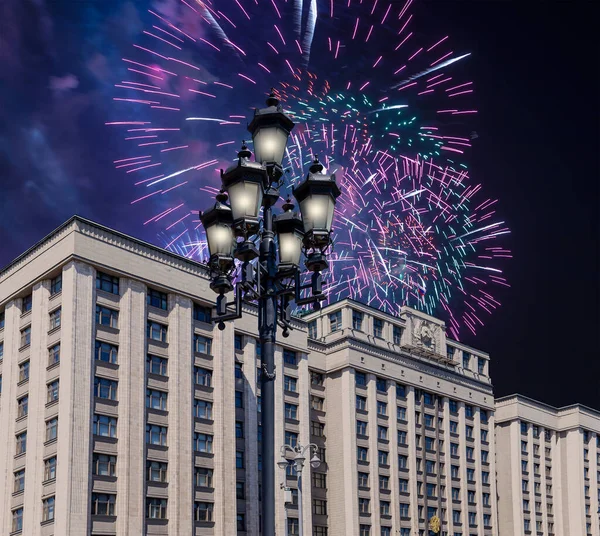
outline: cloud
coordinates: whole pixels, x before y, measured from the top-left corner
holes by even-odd
[[[49,86],[53,91],[67,91],[72,89],[76,89],[79,85],[79,80],[74,74],[68,74],[62,77],[56,77],[52,76],[50,77]]]

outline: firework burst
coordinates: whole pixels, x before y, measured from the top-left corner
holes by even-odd
[[[251,104],[260,104],[271,85],[296,124],[286,151],[287,188],[301,180],[314,154],[338,176],[344,192],[337,209],[334,253],[327,287],[331,298],[350,297],[395,314],[405,304],[446,318],[450,334],[457,339],[465,327],[473,332],[499,304],[491,289],[507,284],[496,261],[511,255],[500,243],[508,228],[495,217],[495,200],[483,197],[480,184],[472,182],[466,164],[472,141],[470,119],[478,112],[469,104],[474,85],[463,73],[462,66],[470,54],[451,49],[449,37],[426,38],[415,30],[410,0],[403,5],[377,0],[287,0],[220,0],[216,2],[180,0],[164,11],[148,10],[149,25],[123,60],[124,79],[117,83],[116,119],[108,124],[123,131],[128,152],[115,160],[115,167],[139,187],[140,193],[131,203],[146,210],[145,225],[155,226],[165,247],[192,258],[205,259],[206,243],[194,210],[206,207],[219,185],[218,169],[229,165],[242,139]]]

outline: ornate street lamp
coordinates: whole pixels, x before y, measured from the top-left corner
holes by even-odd
[[[267,108],[257,110],[248,128],[254,141],[255,161],[250,161],[251,153],[244,144],[239,153],[237,163],[221,174],[223,186],[214,208],[199,215],[207,233],[212,279],[211,287],[217,294],[215,323],[223,330],[225,321],[241,318],[243,302],[258,305],[262,368],[262,499],[263,536],[275,536],[274,386],[275,372],[274,358],[277,324],[283,329],[283,337],[288,336],[291,325],[291,300],[298,306],[310,304],[317,310],[325,297],[322,291],[321,271],[327,268],[327,253],[331,243],[331,233],[336,199],[341,194],[333,175],[324,174],[322,165],[315,159],[305,180],[293,193],[300,205],[301,217],[288,198],[281,214],[273,215],[273,207],[278,202],[283,171],[282,162],[288,137],[295,124],[284,112],[277,98],[272,93],[267,100]],[[303,251],[306,257],[306,267],[312,274],[311,283],[303,284],[301,280],[301,260]],[[234,301],[228,303],[225,295],[234,289],[233,279],[236,278]],[[234,258],[241,262],[238,273]]]

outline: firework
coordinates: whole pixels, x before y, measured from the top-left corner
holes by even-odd
[[[286,189],[301,180],[314,154],[338,176],[344,193],[337,208],[334,252],[326,289],[332,299],[350,297],[395,314],[405,304],[445,318],[449,333],[457,339],[465,327],[474,333],[498,304],[492,288],[507,284],[496,260],[511,256],[500,240],[509,230],[495,215],[496,200],[486,199],[469,175],[466,164],[471,147],[470,120],[477,112],[470,103],[474,85],[459,70],[470,54],[452,49],[449,37],[426,38],[416,31],[410,1],[403,5],[384,1],[220,0],[216,2],[182,0],[167,12],[148,11],[149,25],[123,60],[124,78],[116,84],[116,118],[108,124],[122,130],[129,151],[115,161],[115,167],[139,187],[139,194],[131,203],[148,211],[144,224],[155,226],[165,247],[191,258],[206,259],[206,243],[199,222],[192,213],[209,205],[208,196],[220,187],[218,169],[229,166],[241,142],[252,105],[260,105],[271,85],[296,124],[286,150]]]

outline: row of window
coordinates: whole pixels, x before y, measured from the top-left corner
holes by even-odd
[[[58,429],[58,417],[54,417],[47,420],[46,424],[45,441],[47,442],[52,441],[57,439]],[[16,440],[16,456],[18,456],[26,453],[27,449],[27,430],[21,432],[15,436]]]
[[[55,512],[55,496],[50,496],[42,499],[42,522],[48,522],[54,520]],[[23,531],[23,507],[12,510],[12,532]]]

